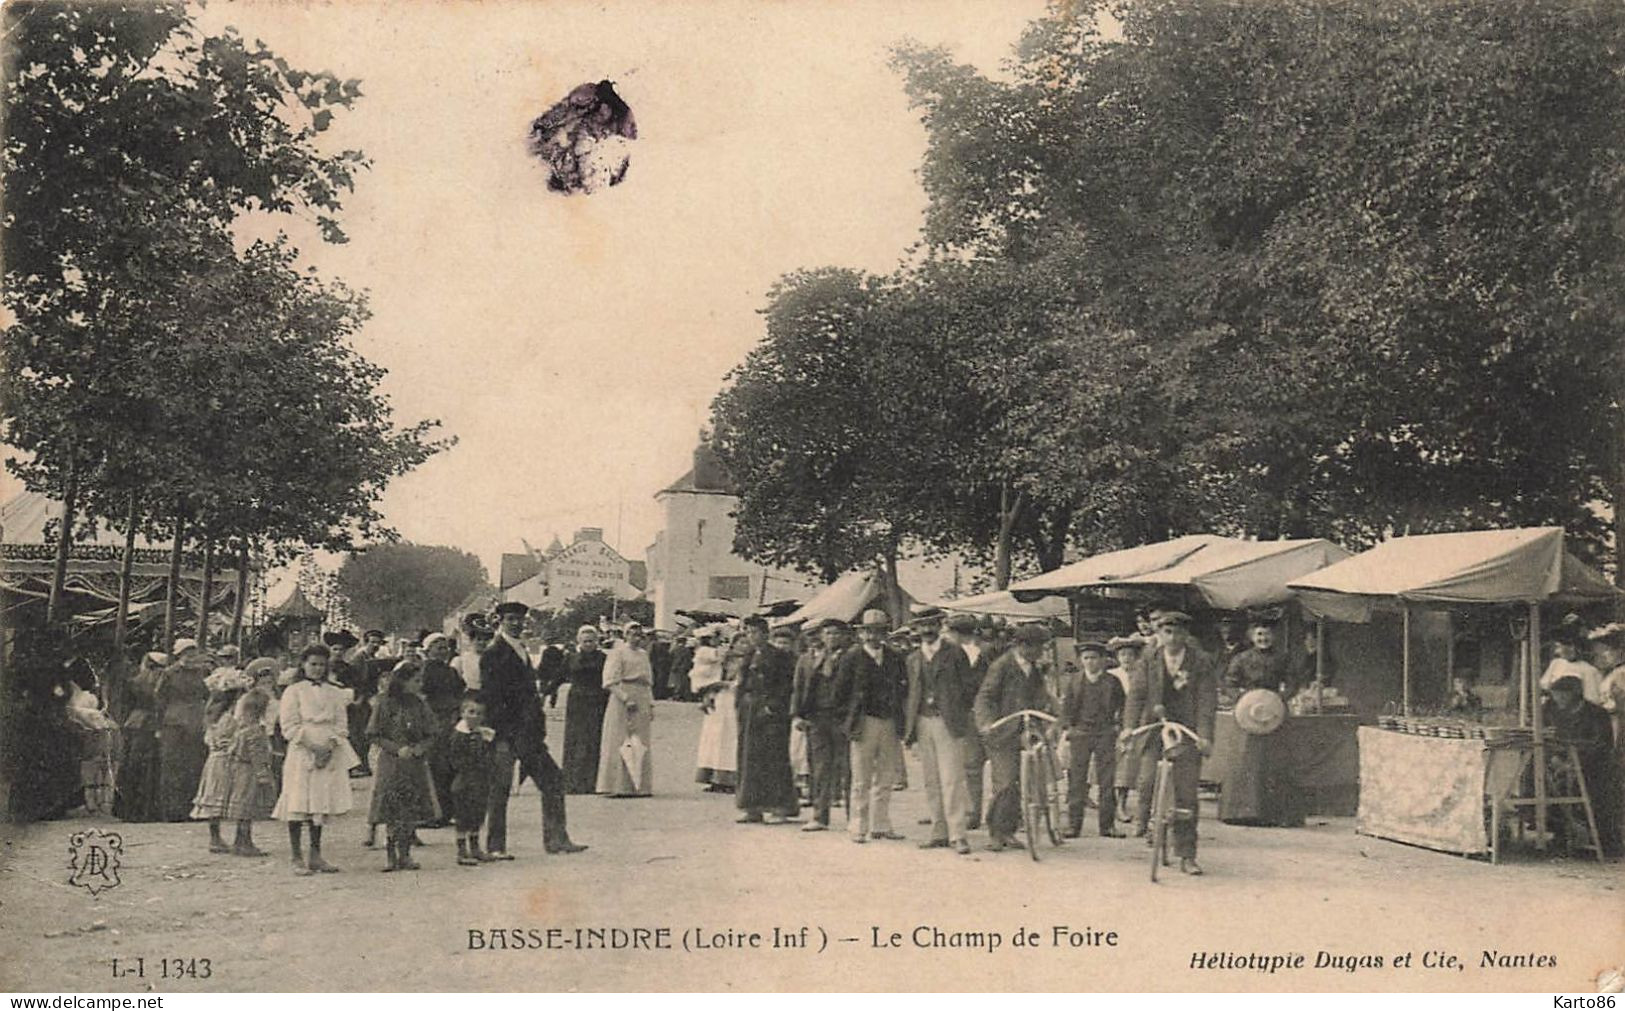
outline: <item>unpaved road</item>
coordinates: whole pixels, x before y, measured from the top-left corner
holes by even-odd
[[[1304,830],[1238,828],[1203,819],[1205,877],[1147,881],[1145,849],[1133,841],[1084,837],[1031,862],[1024,854],[918,852],[921,775],[911,759],[912,789],[896,796],[897,825],[910,840],[854,846],[839,832],[805,835],[792,826],[736,826],[731,797],[703,793],[690,781],[699,717],[693,706],[660,703],[655,728],[655,799],[570,798],[572,833],[592,850],[566,859],[542,854],[537,798],[529,787],[512,802],[510,835],[518,861],[472,869],[455,867],[450,831],[430,832],[416,874],[377,874],[383,855],[360,848],[364,827],[356,813],[328,831],[327,854],[345,873],[295,878],[287,868],[281,824],[261,823],[257,839],[277,857],[256,861],[207,854],[202,825],[131,825],[91,818],[0,829],[0,989],[12,991],[372,990],[930,990],[961,989],[1208,990],[1590,990],[1600,969],[1625,964],[1625,873],[1580,860],[1516,860],[1500,867],[1357,836],[1350,819],[1317,819]],[[120,886],[94,898],[67,883],[67,836],[90,826],[120,831],[126,844]],[[1191,968],[1195,952],[1303,954],[1306,967],[1275,972]],[[646,928],[651,949],[547,948],[550,927],[557,945],[574,940],[576,928]],[[160,959],[209,959],[209,979],[161,979]],[[1545,968],[1483,968],[1484,951],[1554,958]],[[494,929],[519,930],[524,948],[491,950]],[[1321,954],[1368,961],[1352,970],[1313,967]],[[126,968],[141,957],[146,978],[113,978],[113,958]],[[798,940],[805,929],[811,948],[773,947],[773,929]],[[470,931],[483,931],[487,947],[471,951]],[[357,807],[364,812],[368,783],[357,781]],[[557,755],[563,726],[555,721],[549,737]],[[1423,966],[1452,957],[1463,968]],[[696,930],[709,947],[692,951]]]

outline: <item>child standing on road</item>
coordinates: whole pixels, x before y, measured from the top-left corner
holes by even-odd
[[[418,824],[433,820],[437,815],[429,783],[425,758],[435,731],[433,713],[419,694],[424,672],[416,660],[402,660],[392,671],[385,694],[374,706],[368,728],[368,735],[377,747],[374,817],[388,828],[388,863],[384,871],[419,869],[410,856],[414,829]]]
[[[255,846],[252,837],[252,821],[268,818],[276,799],[276,789],[272,767],[271,741],[266,728],[266,716],[271,697],[259,688],[246,692],[239,700],[234,714],[236,727],[229,746],[229,787],[223,815],[237,824],[235,840],[231,852],[243,857],[262,857],[268,855]]]
[[[449,758],[454,774],[451,790],[457,840],[457,864],[464,866],[474,866],[489,859],[480,849],[479,838],[485,816],[495,746],[493,729],[484,725],[485,705],[471,692],[461,703],[461,720],[454,726],[449,749]]]
[[[271,816],[287,821],[291,854],[296,873],[335,873],[339,869],[323,860],[321,848],[323,826],[330,818],[349,812],[352,802],[348,770],[361,763],[347,737],[346,708],[354,696],[352,691],[326,682],[331,653],[325,645],[310,645],[301,655],[300,680],[288,687],[280,701],[279,720],[287,745],[281,793]],[[302,848],[301,831],[308,824],[310,840],[308,863]]]
[[[193,800],[190,817],[195,820],[207,819],[209,824],[209,852],[222,854],[231,852],[220,833],[220,822],[225,808],[230,785],[230,759],[228,753],[236,727],[233,709],[244,689],[237,679],[246,680],[238,671],[222,668],[205,681],[211,691],[205,710],[205,727],[204,742],[209,750]]]

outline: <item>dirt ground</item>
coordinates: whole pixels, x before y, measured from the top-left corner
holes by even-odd
[[[976,990],[1594,990],[1599,972],[1625,964],[1625,872],[1582,860],[1518,858],[1500,866],[1358,836],[1350,819],[1317,819],[1295,830],[1225,826],[1204,811],[1201,879],[1172,874],[1152,885],[1142,843],[1085,836],[1032,861],[1023,853],[978,853],[916,850],[925,808],[919,767],[910,758],[910,789],[895,796],[894,821],[909,840],[854,846],[840,831],[803,835],[796,826],[736,826],[732,797],[705,793],[691,781],[700,714],[694,706],[660,703],[655,726],[656,798],[643,800],[571,797],[571,834],[592,849],[570,858],[543,854],[538,799],[529,784],[510,808],[511,863],[458,868],[450,830],[426,832],[420,872],[382,875],[383,853],[362,849],[368,781],[356,780],[358,810],[328,830],[327,854],[345,873],[297,878],[289,870],[281,824],[260,823],[256,839],[277,855],[261,861],[207,854],[204,826],[128,824],[88,817],[0,830],[0,989],[18,991]],[[119,886],[94,897],[68,883],[68,836],[91,826],[121,832],[125,843]],[[1198,968],[1200,954],[1303,956],[1302,969]],[[167,959],[208,959],[208,978],[161,978]],[[1486,951],[1520,962],[1550,959],[1543,967],[1484,967]],[[143,977],[113,977],[113,959],[126,971],[140,957]],[[548,734],[556,756],[562,743],[561,710]],[[498,928],[516,942],[495,948]]]

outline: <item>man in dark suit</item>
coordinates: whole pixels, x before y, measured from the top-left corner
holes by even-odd
[[[894,756],[900,753],[899,741],[903,728],[903,713],[908,681],[901,656],[884,646],[891,622],[884,611],[872,609],[863,613],[859,644],[849,648],[840,656],[837,671],[848,690],[845,726],[849,747],[852,781],[848,832],[854,842],[863,843],[871,839],[903,839],[893,828],[890,818],[890,798],[899,773],[894,767]]]
[[[986,675],[994,656],[987,648],[983,634],[984,621],[969,615],[956,615],[947,620],[947,632],[943,637],[959,646],[966,656],[971,670],[972,688],[969,695],[972,701]],[[983,811],[983,788],[984,768],[987,758],[980,736],[975,727],[973,718],[970,730],[961,740],[967,791],[967,830],[975,830],[981,827]]]
[[[799,811],[799,800],[790,763],[789,749],[795,661],[792,655],[770,642],[766,618],[753,616],[744,619],[744,628],[753,648],[736,689],[739,736],[740,740],[736,805],[743,813],[740,823],[761,823],[768,815],[779,819],[793,818]]]
[[[905,706],[904,742],[918,749],[924,772],[926,797],[932,825],[931,836],[920,848],[953,848],[962,855],[971,852],[967,837],[967,790],[965,772],[964,741],[975,734],[971,708],[978,685],[967,655],[957,644],[942,635],[942,612],[936,610],[919,615],[913,622],[921,643],[905,658],[908,688]]]
[[[1200,739],[1195,748],[1185,739],[1171,751],[1175,808],[1186,814],[1175,819],[1171,830],[1182,873],[1200,875],[1203,871],[1197,862],[1198,790],[1202,757],[1211,752],[1221,675],[1217,660],[1197,647],[1189,632],[1190,617],[1181,611],[1168,609],[1156,615],[1156,642],[1146,661],[1147,692],[1142,709],[1125,714],[1126,731],[1164,717],[1193,729]],[[1153,730],[1142,764],[1140,789],[1149,791],[1154,784],[1155,764],[1162,755],[1160,736]]]
[[[838,659],[850,644],[849,630],[843,621],[830,619],[808,630],[808,635],[818,635],[821,641],[802,655],[797,664],[792,709],[806,742],[809,772],[810,801],[813,808],[813,819],[802,829],[808,833],[828,829],[831,805],[842,792],[847,744],[841,723],[845,702],[845,687],[839,679]]]
[[[541,795],[545,849],[550,853],[572,853],[587,849],[570,841],[566,825],[563,775],[545,746],[545,722],[534,669],[521,639],[528,608],[519,602],[505,602],[496,609],[500,624],[495,641],[480,655],[481,699],[486,705],[486,723],[497,733],[486,822],[488,855],[500,860],[512,859],[506,848],[506,814],[515,761],[519,763],[522,778],[533,778]]]
[[[1050,638],[1048,631],[1039,625],[1023,625],[1015,631],[1013,647],[993,662],[975,698],[973,709],[976,724],[991,765],[992,801],[988,810],[989,850],[996,852],[1015,847],[1014,833],[1020,821],[1019,771],[1020,759],[1020,721],[1012,721],[994,730],[989,728],[1001,718],[1026,709],[1054,713],[1058,705],[1048,692],[1039,663]]]

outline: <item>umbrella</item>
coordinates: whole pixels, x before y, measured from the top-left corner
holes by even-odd
[[[642,792],[646,787],[642,781],[644,757],[647,753],[647,746],[635,735],[629,735],[620,747],[619,752],[635,790]]]

